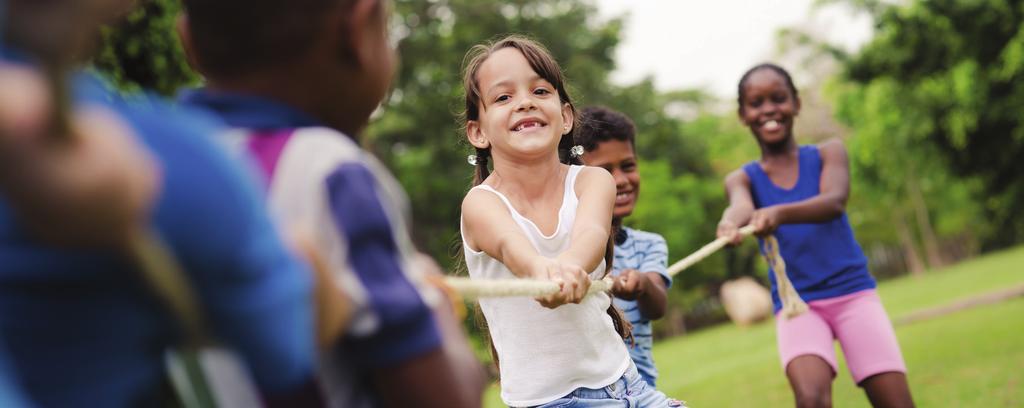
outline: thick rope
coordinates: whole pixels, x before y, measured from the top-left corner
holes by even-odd
[[[781,312],[784,318],[788,319],[800,315],[808,310],[808,306],[800,297],[787,275],[785,263],[779,252],[779,245],[774,235],[769,235],[763,239],[764,243],[764,256],[774,271],[776,278],[777,289],[782,305]]]
[[[537,297],[550,295],[560,292],[559,285],[551,281],[532,279],[511,279],[473,280],[469,278],[448,276],[443,280],[446,286],[468,300],[495,297],[515,297],[520,296]],[[775,272],[784,317],[789,318],[799,315],[807,310],[807,305],[799,296],[785,272],[785,264],[779,252],[777,241],[773,235],[764,238],[765,259]],[[701,261],[726,246],[730,240],[726,237],[721,237],[704,246],[688,256],[670,266],[667,270],[668,276],[673,276]],[[610,276],[603,279],[593,281],[588,291],[588,295],[593,293],[611,291],[613,282]],[[749,225],[739,229],[739,235],[746,236],[753,234],[753,226]]]
[[[711,255],[727,245],[729,241],[729,237],[720,237],[699,249],[692,254],[675,263],[667,268],[667,272],[669,276],[673,276],[697,263]],[[738,233],[744,237],[751,235],[754,230],[753,226],[749,225],[739,229]]]
[[[480,298],[499,297],[515,297],[520,296],[537,297],[559,293],[560,289],[559,285],[550,280],[526,279],[508,279],[478,280],[462,277],[450,277],[445,277],[445,284],[465,298],[471,300]],[[587,293],[592,294],[611,290],[613,282],[609,276],[599,280],[592,281]]]

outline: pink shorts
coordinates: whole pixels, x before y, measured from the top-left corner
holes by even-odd
[[[875,290],[869,289],[842,296],[809,302],[809,312],[787,320],[780,315],[776,315],[777,342],[783,369],[798,356],[813,355],[821,357],[832,367],[833,377],[838,370],[833,340],[838,340],[855,383],[859,384],[870,376],[886,372],[906,372],[906,368],[893,327]]]

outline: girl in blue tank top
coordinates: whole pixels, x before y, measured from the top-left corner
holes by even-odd
[[[831,384],[838,367],[832,342],[839,341],[855,381],[864,389],[872,404],[877,406],[906,407],[913,404],[906,378],[906,370],[892,326],[875,291],[875,282],[868,271],[866,258],[855,239],[845,212],[849,189],[848,155],[840,139],[833,139],[818,145],[799,146],[794,139],[793,125],[800,108],[798,93],[788,73],[776,64],[762,64],[749,69],[739,82],[739,116],[755,137],[761,151],[761,159],[747,164],[726,176],[725,185],[730,204],[724,212],[717,231],[718,237],[729,237],[734,245],[743,240],[737,231],[740,226],[751,224],[759,237],[774,234],[794,287],[809,307],[809,312],[790,319],[776,317],[778,347],[782,364],[794,392],[797,407],[831,406]],[[774,272],[769,270],[774,308],[777,313],[781,308]]]

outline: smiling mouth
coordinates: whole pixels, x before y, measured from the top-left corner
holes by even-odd
[[[527,120],[516,124],[510,130],[517,132],[529,129],[545,127],[547,125],[542,122],[535,120]]]
[[[633,190],[628,192],[618,193],[615,198],[615,205],[621,205],[626,204],[632,201],[633,197]]]
[[[781,124],[778,121],[774,120],[768,120],[762,125],[762,129],[768,131],[773,131],[777,130],[781,128]]]

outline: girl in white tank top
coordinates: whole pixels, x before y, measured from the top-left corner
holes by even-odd
[[[609,311],[611,299],[605,292],[586,296],[591,280],[604,277],[615,191],[613,178],[603,169],[566,165],[580,162],[571,138],[575,112],[564,86],[559,67],[542,45],[513,35],[488,46],[475,46],[466,57],[466,136],[477,152],[469,159],[476,167],[475,187],[468,192],[462,204],[462,238],[467,268],[472,279],[497,279],[520,278],[550,280],[559,284],[560,293],[541,298],[495,298],[479,300],[499,363],[502,401],[511,406],[561,406],[566,403],[589,405],[588,400],[606,406],[682,406],[653,389],[639,377]],[[488,161],[493,161],[493,172],[489,172]]]

